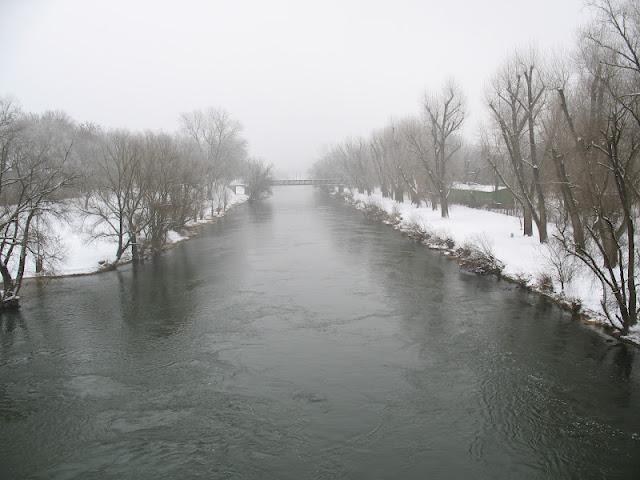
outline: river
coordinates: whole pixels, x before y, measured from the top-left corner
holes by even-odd
[[[640,478],[640,364],[638,351],[576,322],[547,301],[500,280],[462,272],[454,262],[407,239],[389,227],[365,219],[362,214],[310,187],[277,187],[272,198],[259,204],[238,206],[216,224],[204,227],[201,234],[142,266],[91,276],[50,280],[46,285],[28,284],[21,312],[0,318],[0,478],[104,479],[222,478],[237,479],[419,479]]]

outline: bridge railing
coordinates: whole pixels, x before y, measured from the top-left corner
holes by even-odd
[[[310,185],[325,186],[342,185],[345,183],[339,179],[275,179],[271,181],[271,185],[275,186],[296,185]]]

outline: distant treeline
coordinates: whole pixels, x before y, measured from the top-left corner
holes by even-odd
[[[593,18],[581,31],[576,47],[564,56],[545,56],[532,50],[517,52],[496,72],[486,92],[486,107],[491,121],[481,128],[476,144],[465,144],[459,133],[465,119],[464,95],[452,80],[440,92],[427,94],[422,105],[422,116],[393,122],[366,138],[350,139],[335,145],[314,166],[318,178],[340,178],[362,192],[380,188],[383,196],[394,196],[400,202],[407,193],[415,204],[427,203],[447,218],[450,191],[453,181],[478,181],[506,187],[513,194],[523,219],[522,226],[525,235],[532,236],[536,231],[541,243],[557,242],[567,255],[579,258],[595,275],[602,286],[602,306],[610,322],[624,334],[638,321],[637,283],[638,255],[636,236],[640,197],[640,3],[636,0],[595,0],[587,5]]]

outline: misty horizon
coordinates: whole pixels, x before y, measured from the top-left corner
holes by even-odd
[[[425,91],[437,90],[444,80],[455,77],[467,99],[467,120],[463,132],[473,142],[486,112],[484,97],[486,87],[497,67],[517,49],[529,46],[548,52],[571,49],[584,14],[583,0],[536,2],[535,8],[524,8],[529,2],[494,1],[487,3],[402,1],[392,6],[383,2],[327,2],[305,5],[294,2],[181,2],[180,7],[167,2],[136,2],[134,6],[121,1],[96,4],[77,1],[23,2],[8,0],[0,6],[0,55],[4,62],[0,78],[0,94],[14,98],[28,111],[62,110],[79,122],[93,122],[105,127],[174,132],[179,128],[179,114],[208,106],[228,110],[243,126],[251,155],[273,164],[278,175],[301,176],[335,142],[347,137],[363,136],[389,120],[417,114]]]

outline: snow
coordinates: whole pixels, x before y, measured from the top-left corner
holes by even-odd
[[[52,273],[56,275],[67,275],[89,273],[98,270],[101,262],[110,262],[115,260],[116,242],[109,239],[91,239],[85,228],[83,217],[77,210],[72,208],[68,215],[66,220],[55,218],[50,220],[50,228],[59,239],[60,251],[62,257],[60,261],[54,263]],[[35,265],[31,257],[27,264],[25,272],[26,277],[35,275]]]
[[[631,328],[629,333],[625,338],[639,345],[640,345],[640,325],[635,325],[635,326]]]
[[[69,211],[64,219],[53,217],[47,219],[49,233],[56,239],[58,254],[61,258],[52,262],[52,265],[45,265],[45,275],[68,275],[92,273],[98,271],[102,264],[114,262],[116,252],[116,239],[104,238],[92,239],[88,231],[92,219],[86,219],[72,202],[69,202]],[[168,231],[167,236],[167,244],[174,244],[188,239],[184,232]],[[247,200],[247,195],[235,195],[231,189],[228,193],[228,209]],[[35,277],[35,263],[33,258],[30,254],[25,267],[25,277]],[[223,216],[224,212],[212,216],[208,208],[205,218],[191,223],[191,226],[211,222],[214,218]]]
[[[454,182],[451,188],[456,190],[467,191],[489,192],[490,193],[496,191],[495,186],[493,185],[487,185],[472,183],[468,183]],[[498,190],[503,190],[507,187],[498,187]]]
[[[510,278],[523,279],[529,286],[535,286],[537,280],[541,274],[549,274],[554,280],[555,292],[561,291],[550,260],[549,247],[539,243],[534,225],[534,237],[523,236],[520,218],[500,213],[458,205],[450,205],[450,218],[442,218],[439,210],[433,210],[429,207],[418,207],[406,202],[397,202],[392,199],[383,197],[379,192],[368,195],[352,191],[353,200],[362,204],[376,206],[389,214],[397,213],[401,217],[399,228],[406,228],[413,224],[417,224],[431,234],[443,239],[451,238],[457,247],[467,244],[488,246],[495,257],[505,264],[504,274]],[[565,287],[565,298],[579,300],[583,307],[602,321],[601,288],[592,272],[576,262],[576,271],[572,279]],[[640,340],[640,327],[632,333]],[[552,234],[555,227],[550,223],[547,230]]]
[[[221,217],[225,215],[225,211],[221,211],[220,213],[215,212],[211,213],[211,205],[208,201],[204,206],[204,210],[205,214],[203,218],[196,220],[191,220],[187,222],[186,226],[189,227],[206,223],[209,223],[216,218]],[[227,190],[227,211],[235,205],[241,204],[248,200],[248,196],[244,194],[236,194],[231,190]]]
[[[166,238],[167,244],[173,244],[177,243],[186,239],[188,239],[188,237],[184,236],[177,232],[172,230],[167,231],[167,236]]]

